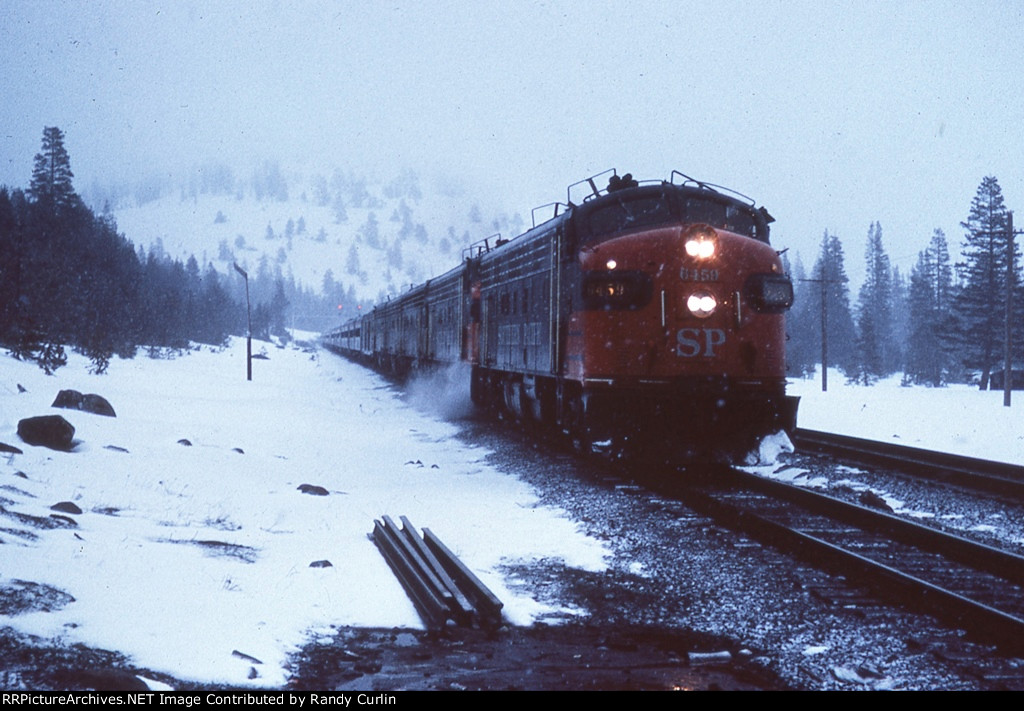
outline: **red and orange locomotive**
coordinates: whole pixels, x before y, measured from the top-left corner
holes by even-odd
[[[554,217],[511,240],[486,241],[468,252],[461,266],[382,305],[324,338],[330,347],[401,375],[415,368],[464,363],[470,368],[472,398],[477,404],[504,408],[521,419],[565,430],[584,448],[642,451],[698,459],[750,446],[756,436],[795,427],[796,399],[785,396],[785,312],[793,301],[793,287],[768,239],[771,216],[742,195],[673,172],[670,180],[644,183],[613,173],[603,191],[592,178],[570,186],[566,204],[553,203]],[[572,194],[582,186],[589,194],[576,205]]]

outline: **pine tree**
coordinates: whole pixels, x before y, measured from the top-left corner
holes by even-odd
[[[910,326],[909,311],[909,284],[898,267],[894,265],[892,273],[892,305],[891,309],[892,321],[891,335],[892,339],[892,360],[890,372],[895,372],[901,369],[905,361],[906,353],[906,344],[909,337]]]
[[[941,229],[936,229],[926,250],[919,253],[917,263],[911,273],[908,310],[910,317],[910,323],[904,372],[909,381],[938,387],[948,381],[952,363],[947,337],[951,320],[952,271],[946,238]]]
[[[96,216],[72,190],[70,164],[59,129],[48,127],[44,133],[43,150],[36,158],[30,194],[0,192],[0,341],[21,357],[34,359],[48,373],[66,363],[65,344],[90,358],[93,372],[103,373],[114,354],[132,358],[139,343],[178,348],[200,334],[207,320],[224,318],[207,310],[198,264],[193,257],[186,265],[168,258],[158,240],[148,254],[140,248],[139,253],[119,232],[109,209]],[[235,304],[221,292],[213,298],[223,312],[236,311]]]
[[[31,200],[49,210],[57,211],[80,205],[80,200],[74,191],[72,183],[73,175],[70,166],[70,157],[64,145],[64,133],[57,127],[46,127],[43,132],[42,151],[35,156],[33,171],[28,194]]]
[[[358,275],[361,270],[358,250],[355,244],[351,244],[349,249],[346,261],[346,272],[351,275]]]
[[[857,374],[860,381],[867,384],[894,371],[896,364],[892,331],[893,320],[892,315],[893,295],[891,266],[882,244],[882,226],[876,222],[869,227],[866,255],[865,280],[860,289],[858,303]]]
[[[374,212],[368,212],[367,221],[360,227],[358,233],[366,242],[366,244],[373,248],[378,249],[382,247],[379,231],[379,227],[376,216]]]
[[[964,366],[980,371],[980,388],[988,389],[991,370],[1001,355],[1003,346],[1004,304],[1006,285],[1007,245],[1007,213],[997,178],[990,176],[983,179],[972,202],[969,218],[960,225],[966,230],[962,251],[965,261],[956,265],[964,286],[956,303],[956,314],[959,322],[957,332],[960,337],[959,349]]]
[[[269,305],[269,327],[272,334],[286,340],[290,338],[286,327],[289,302],[285,292],[283,279],[279,278],[275,282],[274,294]]]
[[[6,188],[0,186],[0,342],[4,342],[13,333],[19,312],[24,310],[18,300],[21,283],[21,252],[23,240],[18,222],[18,211]]]
[[[819,256],[810,279],[819,281],[815,285],[820,305],[820,290],[824,288],[828,325],[826,333],[830,365],[836,365],[848,375],[853,375],[857,372],[856,332],[849,302],[848,276],[845,271],[845,256],[840,239],[835,234],[831,235],[826,231],[823,238]],[[820,347],[820,334],[817,342]]]
[[[785,315],[788,340],[786,351],[787,370],[791,375],[804,376],[813,373],[821,355],[820,338],[820,296],[819,285],[808,281],[801,259],[797,256],[791,272],[788,266],[785,273],[790,274],[795,288],[794,307]]]

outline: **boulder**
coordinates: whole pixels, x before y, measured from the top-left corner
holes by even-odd
[[[116,413],[108,401],[100,395],[94,394],[83,394],[75,390],[67,389],[59,392],[51,407],[74,409],[105,416],[116,417]]]
[[[62,451],[68,451],[72,450],[75,428],[60,415],[47,415],[19,420],[17,432],[20,438],[29,445],[43,446]]]

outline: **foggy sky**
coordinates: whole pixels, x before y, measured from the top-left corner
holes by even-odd
[[[349,167],[390,176],[406,166],[465,175],[470,183],[505,194],[501,206],[529,217],[530,207],[564,198],[566,185],[610,167],[644,178],[665,178],[673,169],[745,192],[773,212],[775,245],[797,249],[810,270],[825,229],[843,238],[850,272],[860,271],[869,223],[881,221],[885,247],[906,272],[937,226],[956,247],[977,185],[986,174],[998,177],[1010,210],[1024,208],[1024,1],[960,2],[598,2],[404,2],[274,2],[91,0],[1,0],[0,19],[0,184],[27,187],[44,125],[63,128],[78,189],[214,160],[244,164],[263,157]]]

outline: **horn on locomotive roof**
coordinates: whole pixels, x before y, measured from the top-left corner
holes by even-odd
[[[607,188],[607,192],[613,192],[625,189],[638,187],[639,183],[633,177],[630,172],[623,175],[624,176],[613,175],[609,180]]]

